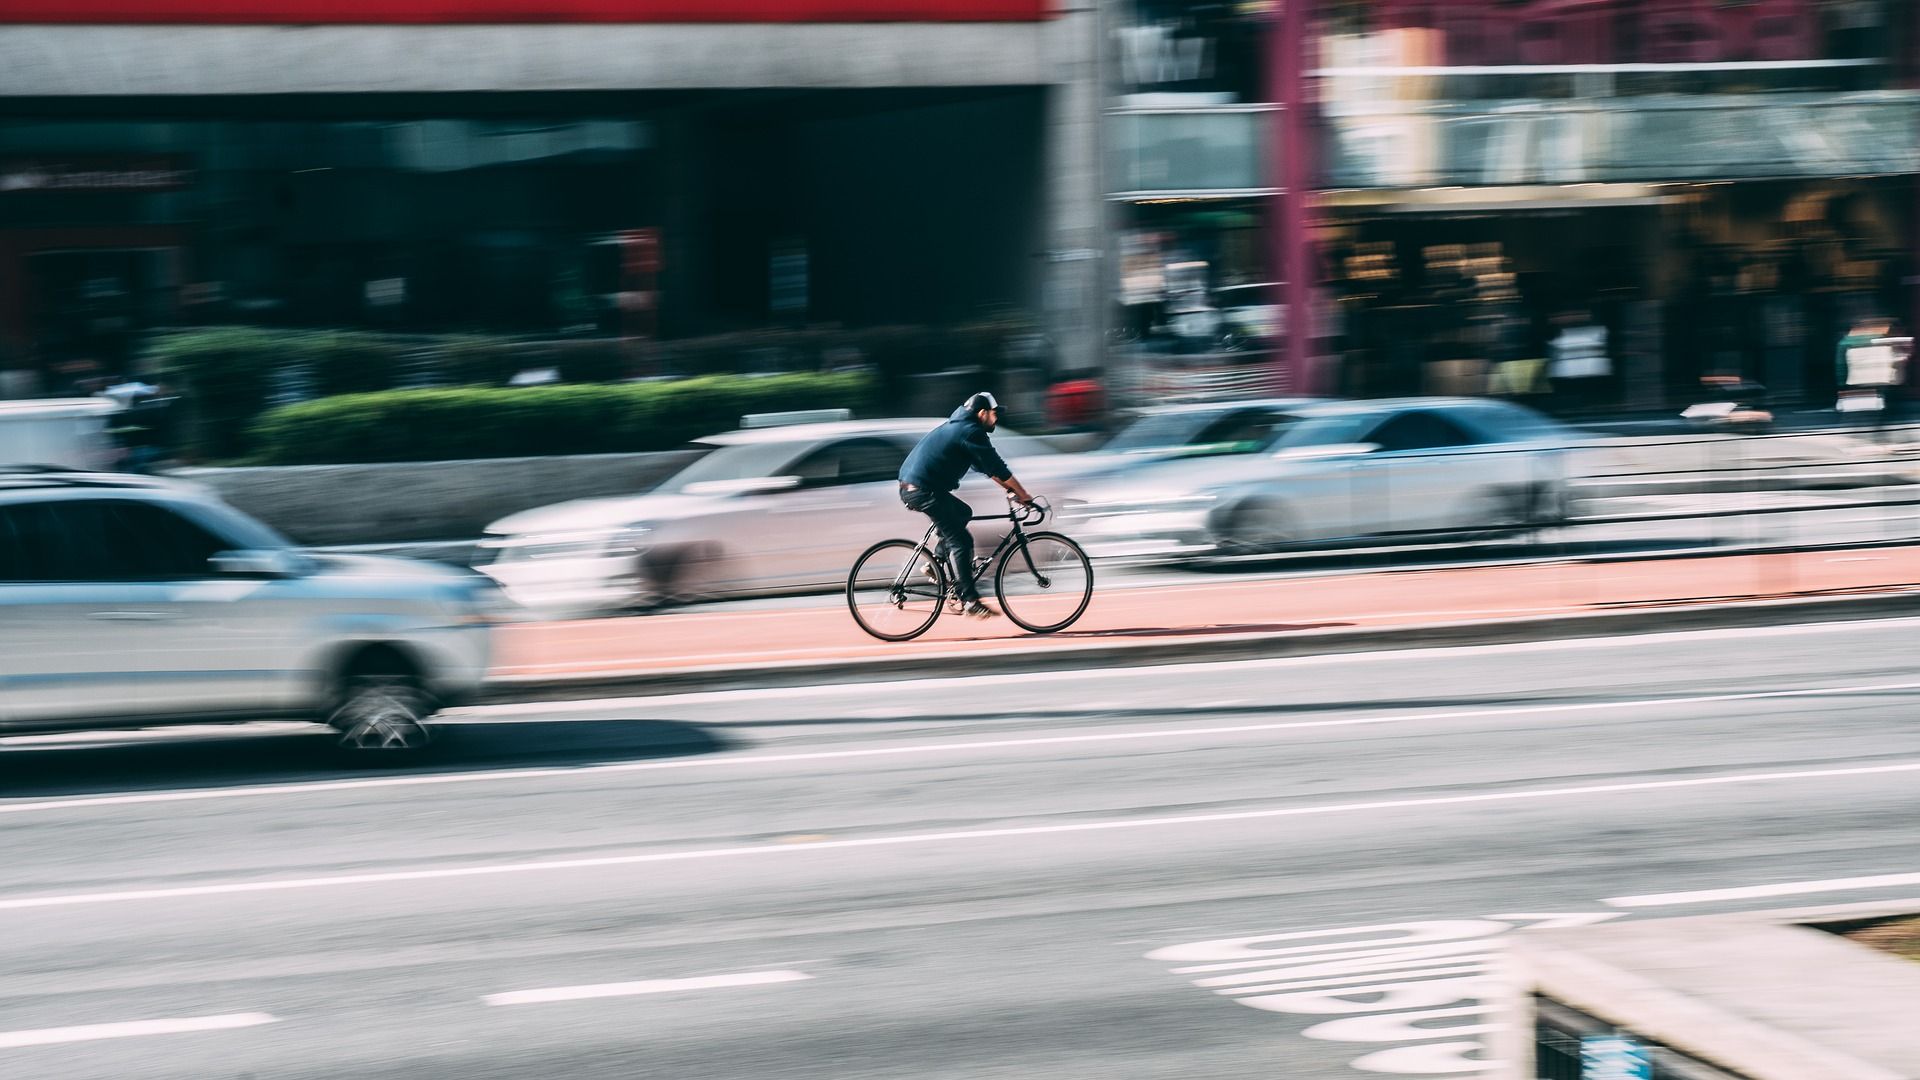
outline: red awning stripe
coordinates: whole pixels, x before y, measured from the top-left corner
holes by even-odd
[[[987,22],[1043,20],[1049,16],[1053,0],[0,0],[0,23],[83,24],[305,24],[650,23]]]

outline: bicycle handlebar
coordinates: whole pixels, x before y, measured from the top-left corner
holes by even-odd
[[[1018,521],[1023,525],[1038,525],[1045,521],[1051,512],[1050,503],[1043,497],[1036,496],[1031,504],[1021,506],[1017,505],[1011,508],[1007,518]],[[1010,503],[1016,502],[1015,498],[1011,492],[1006,495]]]

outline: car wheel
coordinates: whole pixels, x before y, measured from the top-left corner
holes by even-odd
[[[413,676],[396,673],[359,673],[349,675],[343,682],[339,703],[326,722],[338,732],[337,746],[354,754],[404,755],[420,752],[433,740],[427,720],[435,710],[430,696]]]
[[[1219,538],[1219,546],[1223,554],[1237,556],[1272,554],[1283,549],[1293,541],[1296,535],[1291,519],[1282,506],[1268,502],[1249,502],[1233,510]]]
[[[721,557],[721,550],[713,544],[689,544],[655,551],[639,557],[635,563],[634,586],[628,609],[640,613],[654,613],[673,607],[699,603],[716,598],[710,586],[713,577],[712,568]]]

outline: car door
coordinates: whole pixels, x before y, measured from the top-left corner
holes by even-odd
[[[903,444],[881,437],[857,437],[830,442],[803,455],[788,471],[800,480],[797,490],[769,499],[768,530],[778,548],[778,585],[823,585],[841,582],[859,553],[876,540],[904,534],[912,524],[898,511],[897,476],[908,450]]]
[[[1480,485],[1475,474],[1476,448],[1483,440],[1465,426],[1432,410],[1415,410],[1397,414],[1381,424],[1366,440],[1380,448],[1367,457],[1368,489],[1375,504],[1373,516],[1377,531],[1404,534],[1454,527]]]
[[[105,503],[106,527],[129,548],[124,556],[142,584],[159,584],[163,590],[144,605],[139,624],[152,630],[155,639],[146,646],[152,685],[148,691],[150,707],[170,715],[189,716],[246,713],[270,714],[290,707],[298,693],[303,609],[297,579],[220,575],[211,564],[216,554],[245,546],[189,512],[192,508],[144,500],[124,499]]]
[[[99,502],[60,498],[0,505],[0,717],[15,725],[119,723],[151,713],[156,688],[155,647],[163,635],[161,609],[167,589],[162,583],[137,580],[136,568],[103,532],[104,514]]]

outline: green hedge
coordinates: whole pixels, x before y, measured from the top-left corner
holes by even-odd
[[[717,376],[679,381],[635,384],[417,390],[345,395],[271,410],[251,429],[254,462],[274,465],[448,460],[524,456],[657,451],[675,448],[694,438],[737,427],[740,417],[748,413],[827,408],[871,409],[875,399],[874,380],[863,374],[755,376]]]

